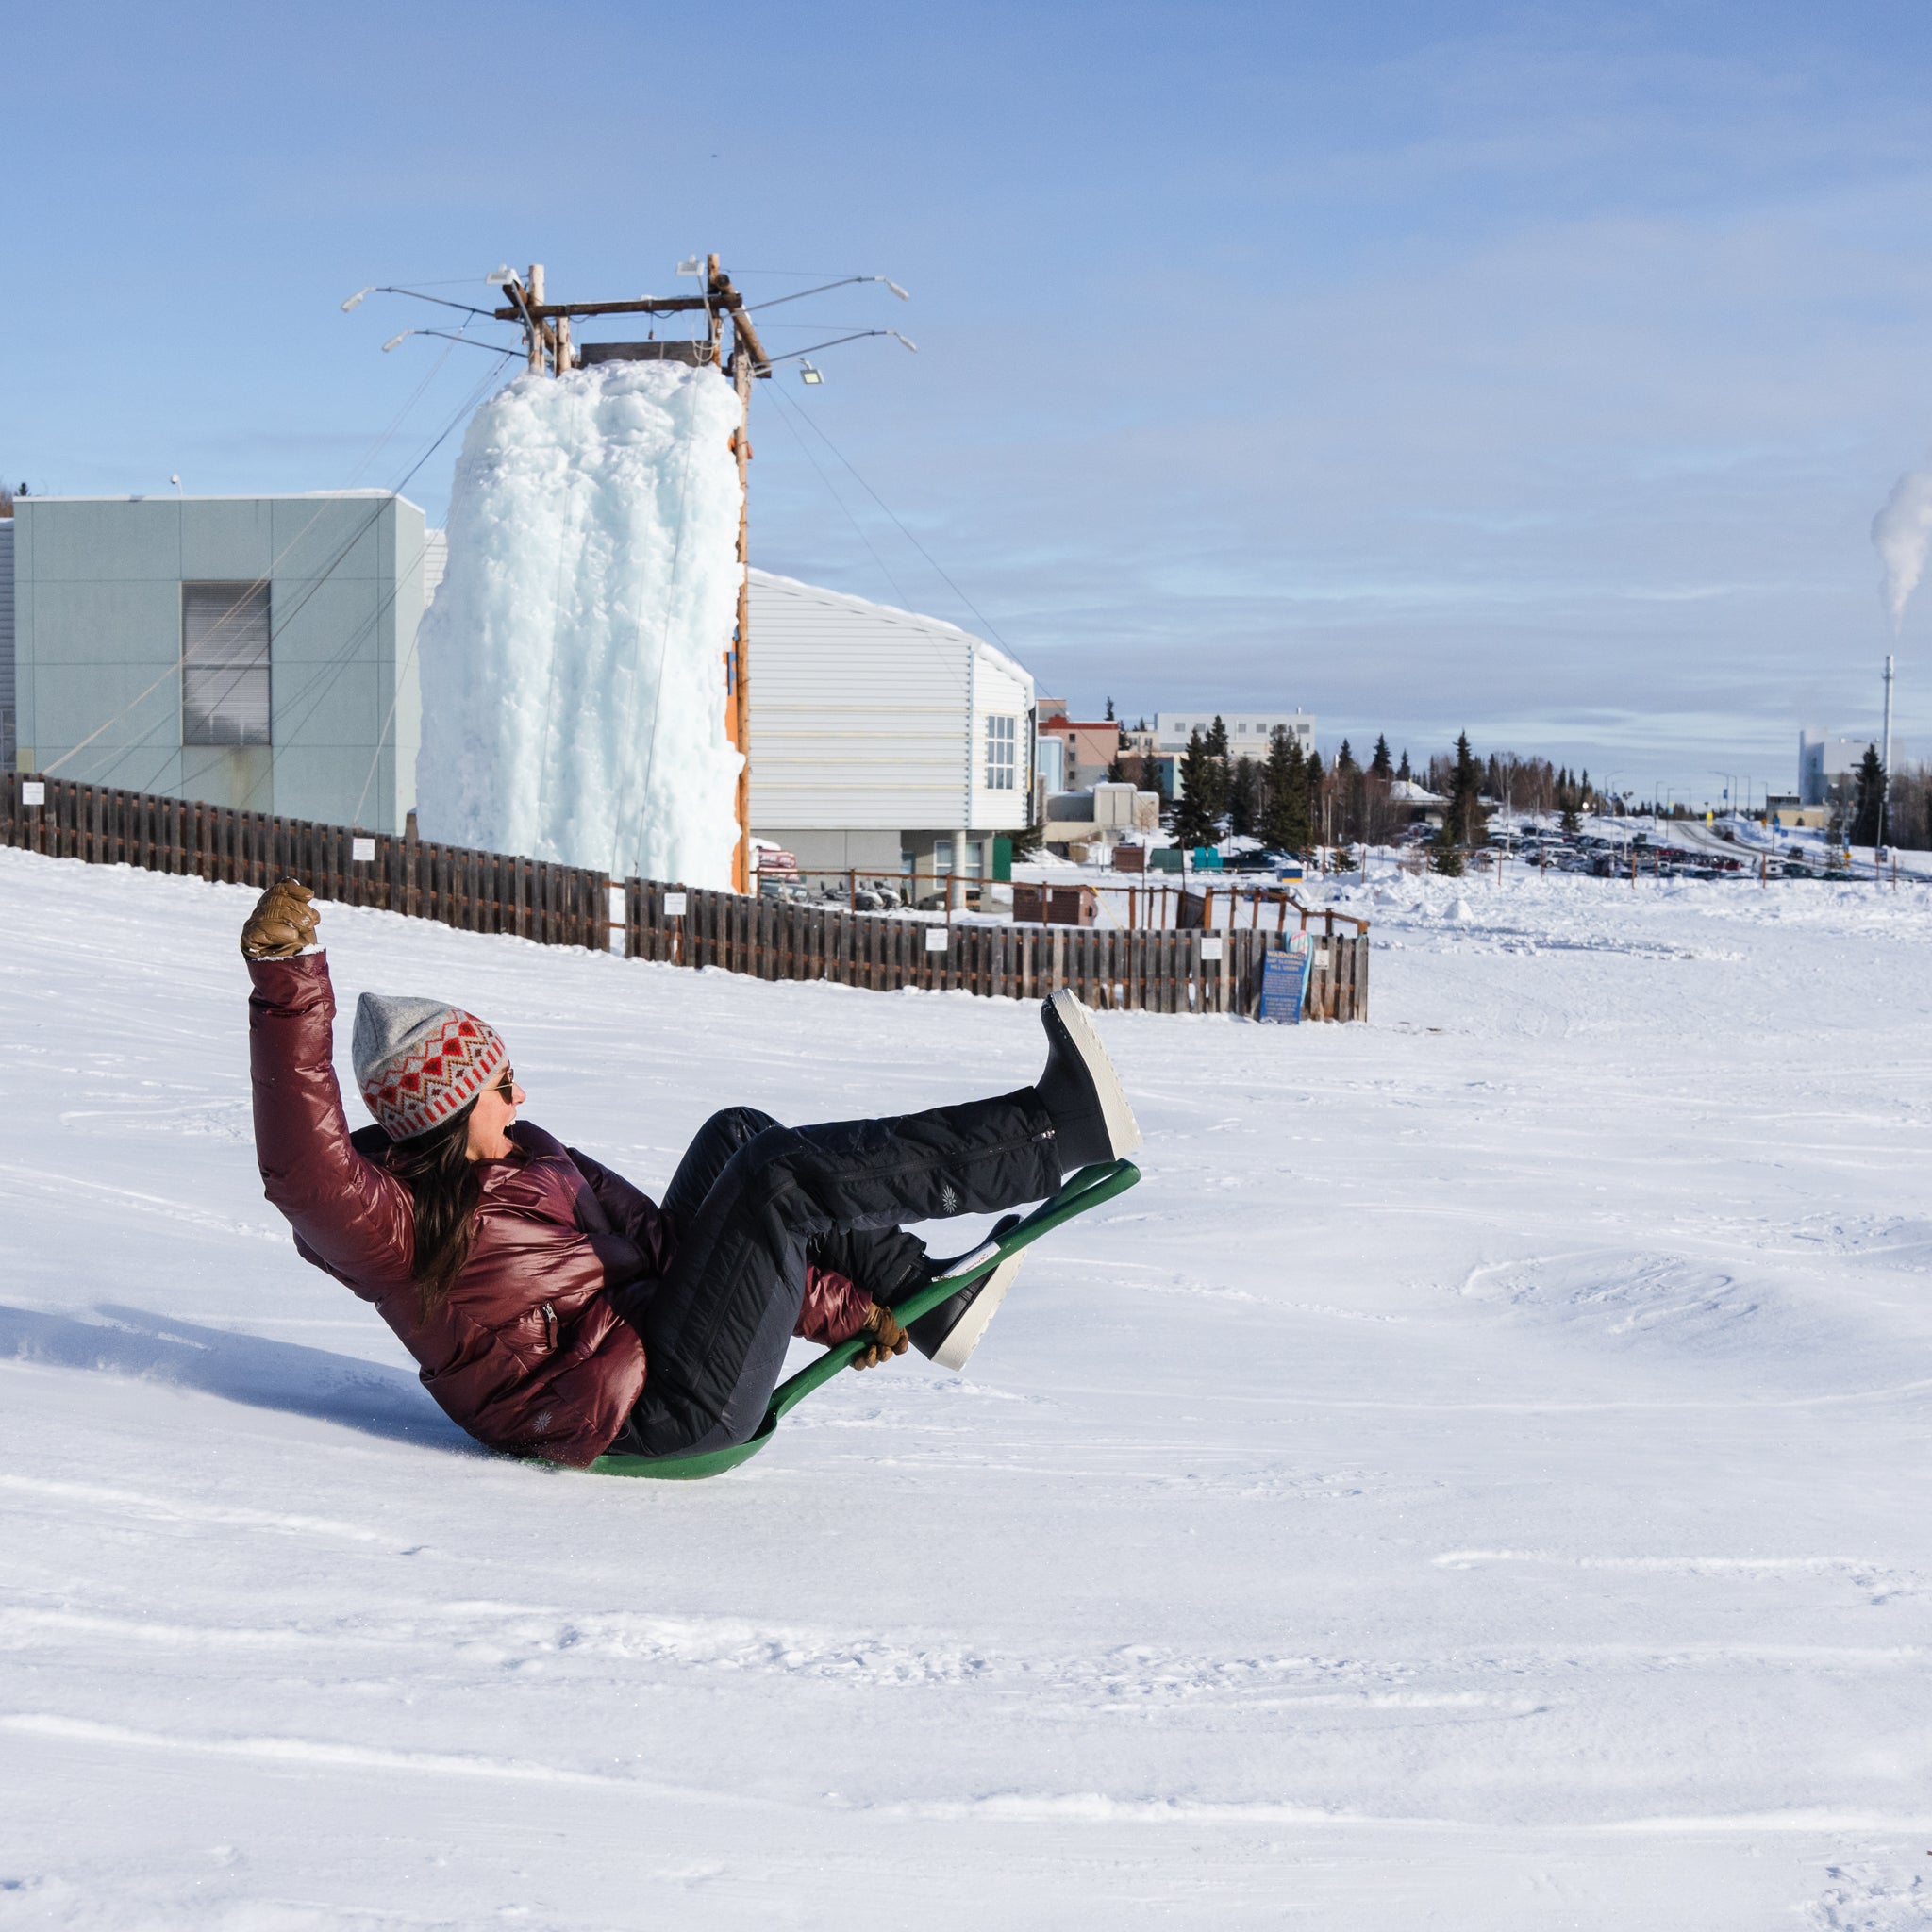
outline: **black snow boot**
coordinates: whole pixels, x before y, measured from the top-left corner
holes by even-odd
[[[908,1325],[906,1332],[915,1347],[929,1359],[957,1374],[963,1367],[985,1332],[1017,1274],[1022,1256],[1015,1254]],[[1019,1215],[1008,1215],[996,1224],[988,1240],[997,1241],[1020,1222]],[[967,1257],[933,1262],[929,1278],[936,1279]]]
[[[1035,1089],[1052,1120],[1056,1137],[1056,1155],[1064,1173],[1115,1159],[1137,1148],[1142,1138],[1125,1096],[1084,1006],[1071,991],[1062,989],[1041,1003],[1041,1018],[1049,1041],[1049,1061]]]

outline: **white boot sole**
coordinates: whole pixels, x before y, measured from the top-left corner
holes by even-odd
[[[1095,1086],[1113,1158],[1120,1158],[1141,1144],[1142,1137],[1124,1090],[1091,1022],[1089,1010],[1070,990],[1061,989],[1051,995],[1050,1004],[1074,1042]]]
[[[932,1359],[936,1366],[957,1373],[962,1370],[990,1324],[1017,1274],[1023,1256],[1016,1254],[1004,1260],[991,1274]]]

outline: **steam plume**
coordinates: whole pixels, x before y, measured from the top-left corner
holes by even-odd
[[[1909,472],[1899,477],[1887,503],[1874,520],[1872,536],[1884,566],[1883,598],[1895,634],[1899,631],[1909,598],[1921,581],[1932,545],[1932,473]]]

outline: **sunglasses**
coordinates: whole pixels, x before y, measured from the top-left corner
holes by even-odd
[[[515,1081],[512,1068],[507,1065],[494,1084],[492,1089],[507,1102],[514,1104],[514,1094]]]

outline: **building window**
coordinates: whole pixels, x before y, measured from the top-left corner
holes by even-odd
[[[250,746],[270,744],[270,611],[268,585],[258,583],[187,583],[183,585],[183,685],[182,742],[190,746]]]
[[[1009,715],[989,715],[986,720],[986,767],[985,787],[991,791],[1012,791],[1016,787],[1017,717]]]
[[[960,842],[960,854],[956,866],[955,844],[951,838],[936,839],[933,862],[935,875],[941,878],[953,875],[974,878],[981,877],[984,867],[985,841],[971,838]]]

